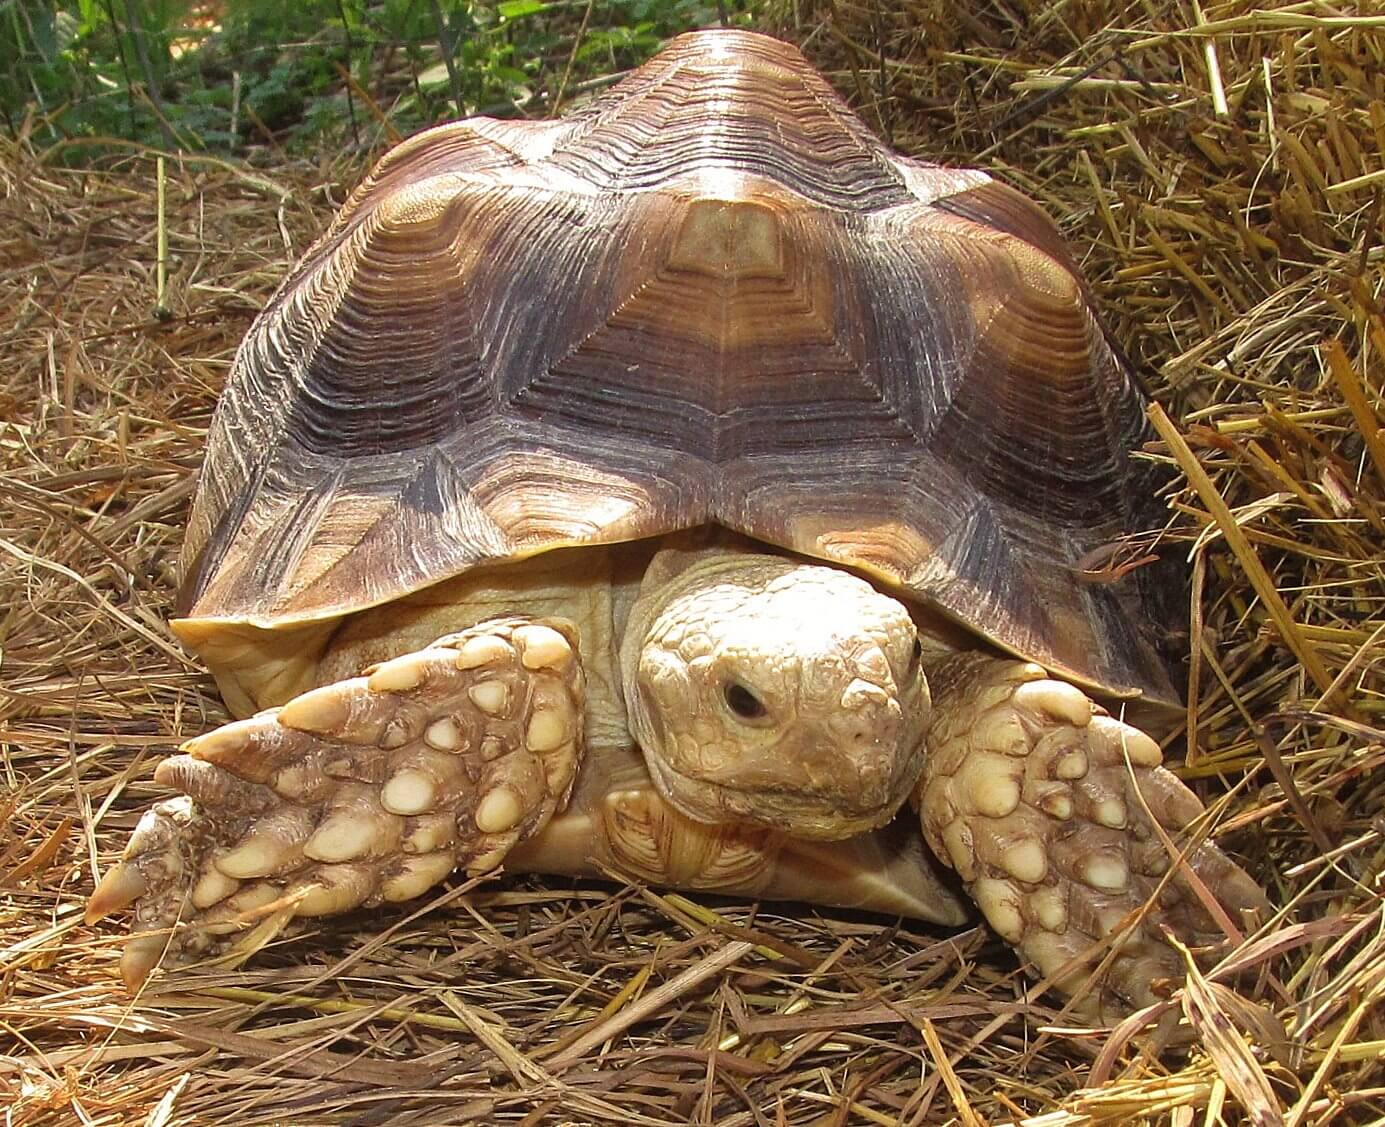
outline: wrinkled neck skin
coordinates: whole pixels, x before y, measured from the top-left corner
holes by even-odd
[[[878,827],[892,817],[919,779],[930,702],[914,624],[903,604],[877,591],[861,578],[837,569],[720,546],[693,550],[667,549],[653,557],[628,616],[620,647],[621,678],[631,727],[658,790],[673,806],[696,821],[752,823],[777,828],[799,837],[842,839]]]

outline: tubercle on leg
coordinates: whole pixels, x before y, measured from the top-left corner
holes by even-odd
[[[1163,938],[1165,926],[1191,947],[1220,941],[1222,934],[1177,873],[1165,880],[1172,861],[1146,810],[1181,848],[1187,845],[1185,830],[1204,813],[1201,803],[1161,762],[1160,748],[1148,735],[1109,716],[1072,685],[1049,679],[1038,665],[966,653],[944,661],[933,676],[935,710],[924,774],[916,795],[926,840],[959,874],[995,930],[1013,944],[1066,994],[1079,989],[1103,956],[1100,944],[1114,936],[1117,948],[1086,1012],[1096,1015],[1118,1012],[1154,1000],[1157,980],[1183,978],[1182,959]],[[1269,907],[1255,883],[1212,844],[1191,847],[1184,862],[1203,879],[1232,913]]]
[[[560,622],[508,618],[487,622],[371,668],[362,675],[309,691],[281,707],[193,739],[157,769],[158,780],[185,793],[145,813],[119,864],[109,870],[87,906],[89,922],[134,903],[137,926],[153,931],[131,942],[122,975],[138,985],[160,956],[168,929],[184,917],[171,945],[176,953],[198,953],[226,946],[225,937],[259,923],[250,934],[259,936],[268,917],[319,916],[416,896],[460,866],[473,874],[495,868],[516,842],[540,829],[568,798],[583,750],[584,685],[572,627]]]

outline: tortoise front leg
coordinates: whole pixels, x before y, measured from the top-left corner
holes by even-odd
[[[89,923],[133,903],[137,930],[122,955],[121,974],[130,990],[140,985],[167,950],[179,957],[211,954],[237,941],[251,951],[294,916],[322,916],[417,896],[459,867],[476,874],[497,867],[514,844],[539,831],[567,800],[583,751],[584,685],[570,625],[515,617],[488,621],[344,680],[304,693],[286,704],[195,738],[157,768],[156,780],[185,793],[146,812],[118,864],[108,872],[88,902]]]
[[[1269,904],[1257,884],[1213,844],[1203,842],[1178,861],[1155,830],[1151,814],[1180,851],[1187,850],[1187,830],[1205,811],[1199,799],[1161,764],[1161,749],[1148,735],[1111,717],[1076,687],[1050,678],[1037,665],[963,653],[947,660],[929,674],[934,703],[926,764],[917,793],[923,832],[934,851],[956,869],[993,928],[1067,994],[1077,993],[1112,946],[1118,948],[1083,1011],[1104,1019],[1157,1000],[1161,980],[1183,981],[1183,960],[1162,934],[1165,927],[1189,947],[1213,944],[1226,938],[1187,880],[1188,871],[1196,874],[1240,927],[1244,910],[1268,911]],[[1163,879],[1175,861],[1179,867],[1167,882]]]

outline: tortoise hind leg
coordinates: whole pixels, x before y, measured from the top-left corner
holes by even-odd
[[[235,941],[252,951],[294,916],[318,916],[415,897],[459,867],[475,874],[496,867],[515,843],[539,831],[567,800],[581,757],[585,691],[575,646],[565,623],[508,618],[489,621],[372,668],[367,674],[308,691],[285,705],[196,738],[157,768],[156,779],[185,793],[146,812],[116,867],[108,872],[88,902],[87,919],[92,922],[133,903],[137,930],[122,958],[121,975],[132,990],[143,981],[167,947],[176,957],[215,953]],[[166,936],[181,917],[187,925]]]
[[[1179,849],[1187,848],[1185,831],[1204,811],[1199,799],[1161,764],[1160,747],[1147,735],[1110,717],[1074,686],[1050,679],[1033,664],[963,653],[942,663],[930,676],[935,710],[925,769],[918,791],[923,832],[933,850],[956,869],[993,928],[1067,994],[1077,993],[1108,951],[1102,942],[1116,936],[1117,951],[1083,1011],[1104,1020],[1154,1001],[1159,980],[1183,981],[1182,958],[1163,936],[1165,926],[1188,947],[1213,944],[1226,938],[1187,881],[1188,869],[1198,876],[1238,926],[1243,910],[1268,911],[1268,902],[1257,884],[1214,845],[1204,842],[1189,851],[1171,881],[1162,882],[1173,860],[1150,819],[1151,813]]]

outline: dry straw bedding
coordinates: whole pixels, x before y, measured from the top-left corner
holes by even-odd
[[[1160,451],[1188,473],[1174,501],[1178,550],[1194,556],[1189,775],[1217,808],[1216,836],[1243,855],[1285,913],[1246,944],[1238,988],[1192,983],[1193,1046],[1157,1057],[1137,1040],[1060,1030],[1049,999],[1027,997],[1013,955],[978,928],[953,936],[841,914],[654,895],[649,890],[516,882],[451,889],[416,909],[353,917],[261,955],[243,972],[188,972],[156,982],[134,1006],[114,988],[117,928],[81,925],[81,901],[156,792],[151,767],[176,743],[225,717],[210,679],[177,648],[164,627],[177,551],[207,422],[236,343],[264,298],[364,168],[358,158],[256,171],[203,160],[170,160],[167,184],[168,319],[157,319],[155,162],[146,152],[73,171],[32,140],[0,146],[0,739],[5,757],[0,835],[0,1098],[10,1123],[436,1124],[458,1122],[979,1123],[1234,1122],[1314,1124],[1379,1121],[1385,1106],[1385,919],[1382,915],[1385,443],[1379,429],[1385,326],[1385,14],[1351,6],[1070,2],[853,4],[801,0],[782,6],[778,31],[800,42],[874,125],[905,150],[983,165],[1042,200],[1066,227],[1114,328],[1178,422]]]

